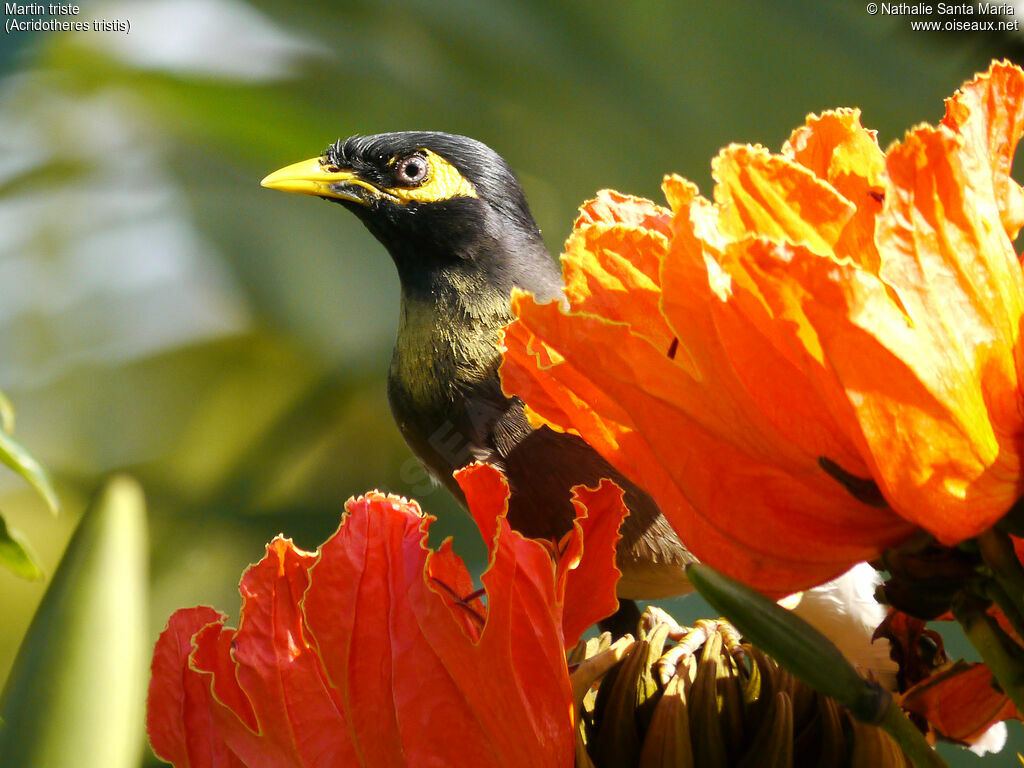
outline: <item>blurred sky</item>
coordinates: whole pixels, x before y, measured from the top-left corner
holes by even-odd
[[[342,208],[260,188],[259,179],[276,168],[317,154],[339,136],[388,130],[429,129],[469,134],[499,150],[519,175],[550,248],[557,253],[580,203],[605,186],[658,199],[662,174],[679,171],[711,194],[710,161],[727,142],[758,142],[776,151],[809,112],[858,105],[884,147],[915,123],[940,119],[943,98],[996,57],[1022,58],[1019,36],[912,32],[907,18],[869,14],[861,1],[684,3],[665,0],[423,0],[284,3],[267,0],[82,1],[78,20],[127,20],[129,32],[15,32],[0,39],[0,386],[18,410],[18,438],[54,473],[65,509],[55,520],[10,472],[0,476],[0,506],[52,572],[78,515],[102,477],[120,469],[136,474],[148,492],[153,533],[151,631],[154,638],[174,608],[203,602],[237,613],[237,576],[279,530],[311,549],[335,528],[345,498],[375,486],[419,498],[479,572],[482,549],[467,516],[425,479],[393,427],[384,394],[384,378],[397,319],[397,280],[387,255]],[[0,680],[4,677],[44,586],[0,572]]]

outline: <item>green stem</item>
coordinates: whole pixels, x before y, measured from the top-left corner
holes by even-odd
[[[1019,636],[1024,639],[1024,568],[1018,559],[1009,535],[996,529],[989,529],[976,538],[980,552],[985,563],[991,570],[999,589],[990,590],[992,596],[1003,611]]]
[[[878,726],[893,738],[905,754],[909,758],[916,768],[948,768],[948,764],[928,743],[923,734],[918,729],[906,716],[897,704],[890,698],[886,709]]]
[[[1011,649],[1017,647],[999,627],[997,622],[985,612],[985,607],[976,600],[962,594],[953,605],[954,616],[961,625],[967,638],[979,653],[1004,692],[1008,695],[1019,711],[1024,712],[1024,668],[1019,653],[1014,653]]]
[[[1004,587],[998,580],[990,579],[984,586],[985,595],[991,599],[998,605],[1018,636],[1024,638],[1024,616],[1018,603],[1009,596]]]

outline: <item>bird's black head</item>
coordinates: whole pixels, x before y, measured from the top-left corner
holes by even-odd
[[[314,195],[337,202],[352,210],[387,248],[396,263],[404,288],[427,282],[440,271],[482,275],[495,287],[506,292],[515,284],[535,291],[528,277],[539,269],[549,283],[551,263],[518,181],[505,161],[486,145],[467,137],[437,132],[400,132],[353,137],[330,144],[321,156],[279,170],[263,180],[263,186]]]

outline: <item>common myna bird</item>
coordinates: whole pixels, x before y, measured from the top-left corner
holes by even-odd
[[[530,292],[541,302],[561,298],[561,272],[546,248],[517,179],[503,159],[486,145],[467,137],[435,132],[396,132],[338,140],[320,156],[281,169],[264,178],[262,186],[317,196],[352,210],[392,255],[401,283],[400,324],[388,377],[388,398],[400,431],[415,454],[463,504],[466,499],[451,474],[472,461],[485,461],[504,471],[511,487],[508,522],[526,536],[551,539],[566,534],[574,518],[569,489],[610,477],[623,488],[629,510],[618,549],[620,611],[608,626],[621,632],[635,631],[636,607],[628,599],[657,599],[690,591],[683,567],[693,559],[650,497],[620,474],[580,438],[529,425],[520,399],[505,397],[499,383],[498,333],[512,318],[509,295],[514,287]]]

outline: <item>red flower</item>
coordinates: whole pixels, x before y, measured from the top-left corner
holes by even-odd
[[[238,630],[224,627],[225,616],[203,607],[175,612],[155,648],[147,718],[151,744],[158,755],[178,767],[235,766],[286,768],[290,766],[571,766],[574,752],[572,695],[564,653],[585,627],[615,609],[613,552],[624,510],[620,491],[607,481],[597,490],[578,491],[576,528],[559,543],[527,540],[506,524],[507,483],[494,468],[474,464],[458,476],[473,515],[490,548],[490,564],[479,593],[448,540],[434,553],[424,546],[430,521],[414,502],[376,492],[350,501],[339,529],[316,553],[302,552],[280,536],[267,546],[267,556],[244,574],[240,588],[243,600]],[[589,557],[580,560],[585,539]]]

